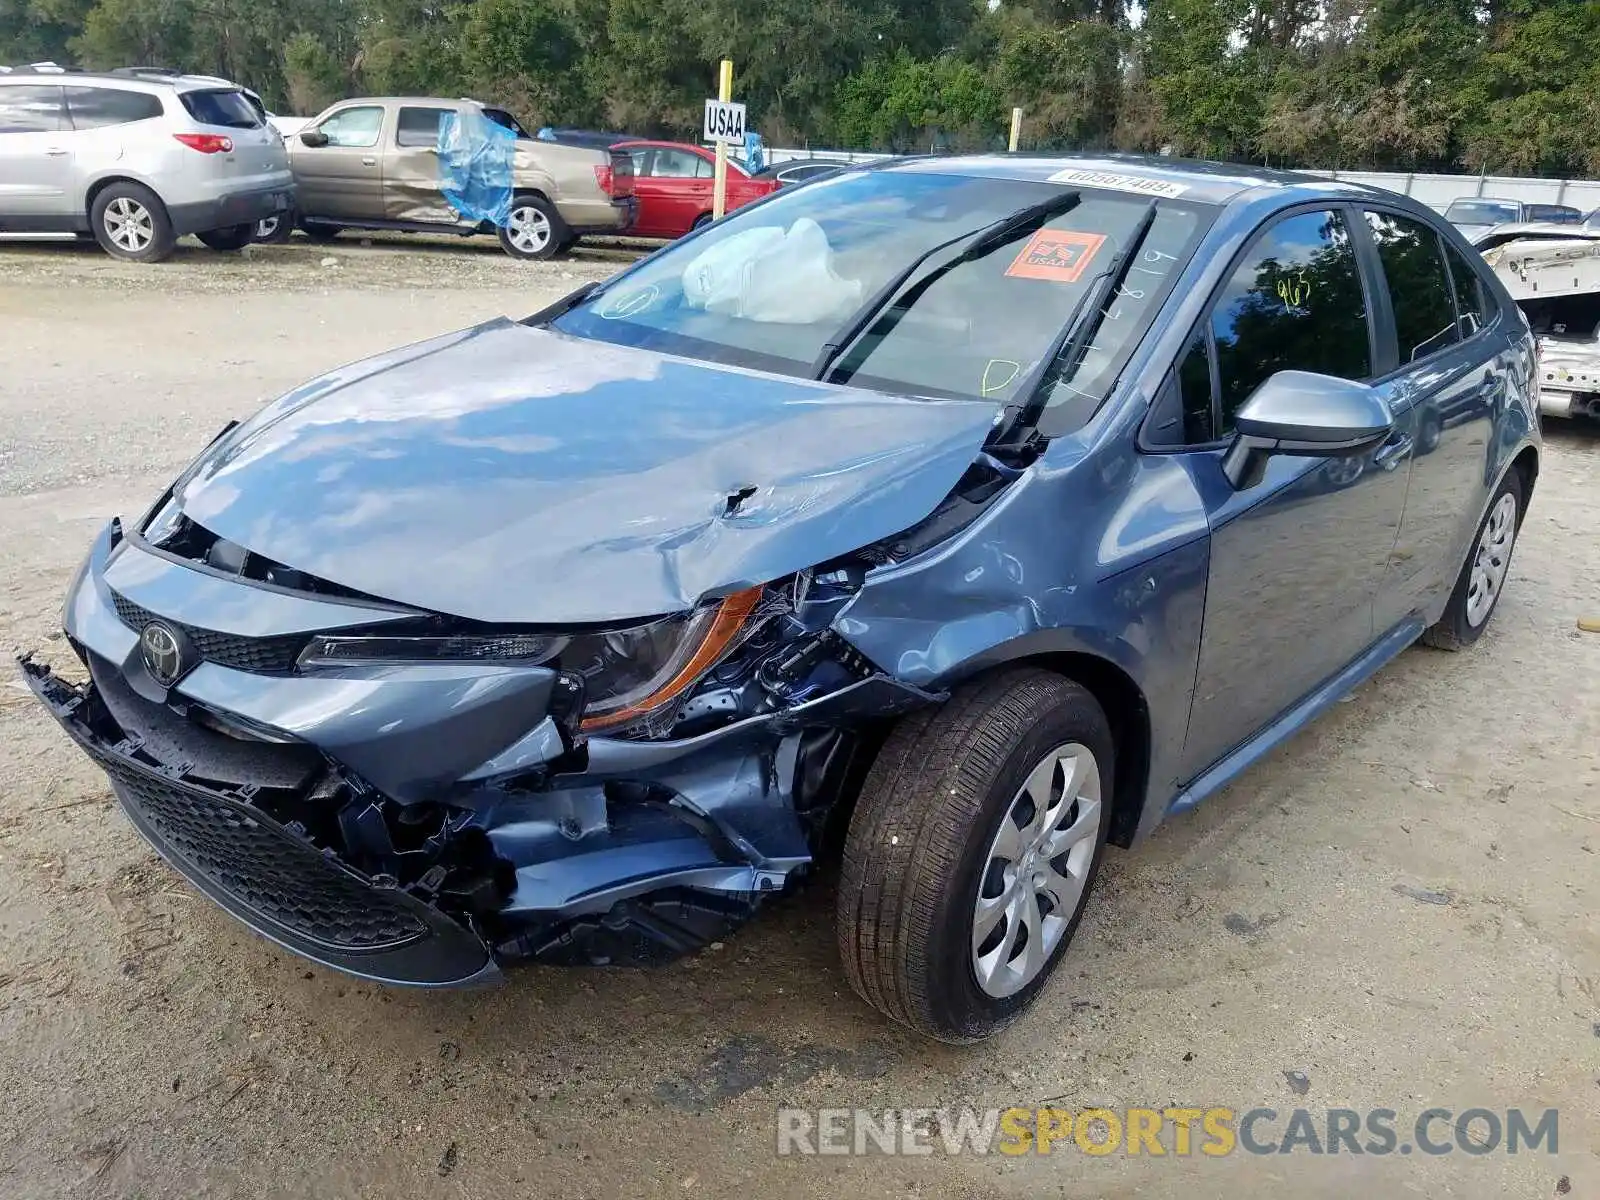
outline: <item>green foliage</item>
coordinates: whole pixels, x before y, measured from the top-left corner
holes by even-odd
[[[639,133],[692,137],[722,57],[736,61],[736,92],[769,142],[916,150],[1002,146],[1012,104],[1025,108],[1024,148],[1157,150],[1278,165],[1577,174],[1600,173],[1600,4],[1593,0],[1142,0],[690,0],[0,0],[0,63],[53,59],[93,68],[152,63],[224,75],[257,88],[277,110],[310,113],[347,94],[473,94],[509,105],[531,124],[598,124]]]

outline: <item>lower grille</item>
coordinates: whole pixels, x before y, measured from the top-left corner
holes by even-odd
[[[319,946],[349,952],[370,952],[392,949],[427,937],[429,927],[392,894],[363,882],[247,805],[136,770],[115,759],[101,758],[131,815],[162,851],[200,875],[248,911]]]
[[[286,674],[293,671],[298,657],[308,638],[301,634],[247,637],[203,629],[163,618],[117,593],[112,591],[113,604],[121,620],[132,629],[142,630],[146,624],[159,619],[181,630],[204,660],[240,670],[269,674]]]

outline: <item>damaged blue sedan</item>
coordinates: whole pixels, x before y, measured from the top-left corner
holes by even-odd
[[[103,529],[66,598],[65,633],[79,663],[62,673],[24,656],[32,689],[109,779],[133,825],[192,883],[257,932],[310,959],[376,981],[443,987],[493,979],[510,963],[658,963],[722,937],[831,854],[841,858],[836,926],[845,976],[873,1007],[929,1036],[959,1043],[992,1035],[1038,999],[1071,941],[1108,843],[1127,846],[1220,788],[1415,641],[1456,649],[1478,640],[1497,604],[1539,467],[1535,347],[1516,305],[1448,224],[1402,196],[1324,180],[1164,159],[984,157],[898,160],[776,194],[523,321],[497,320],[334,371],[223,431],[144,516]]]

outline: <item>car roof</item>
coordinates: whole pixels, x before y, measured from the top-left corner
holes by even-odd
[[[1359,198],[1394,201],[1395,193],[1357,183],[1304,173],[1158,155],[1110,154],[1070,154],[1043,156],[1020,154],[993,154],[962,156],[930,156],[881,160],[865,165],[872,169],[914,173],[947,174],[1041,182],[1072,182],[1158,196],[1177,196],[1203,203],[1224,204],[1247,193],[1276,189],[1285,190],[1285,201],[1323,197]],[[1061,172],[1083,173],[1072,179],[1060,179]],[[1094,175],[1105,176],[1105,182],[1097,185]]]
[[[342,99],[327,107],[345,107],[353,105],[416,105],[447,106],[464,104],[482,107],[500,109],[505,106],[486,103],[470,97],[451,97],[407,95],[405,96],[356,96]]]
[[[169,91],[184,93],[192,91],[224,89],[248,91],[240,85],[219,77],[196,75],[170,75],[153,73],[128,73],[64,71],[54,72],[14,71],[0,75],[0,84],[43,83],[47,86],[102,86],[137,92],[151,93]]]

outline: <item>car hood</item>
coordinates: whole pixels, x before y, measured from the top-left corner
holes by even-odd
[[[184,515],[214,533],[277,562],[359,591],[420,608],[480,621],[551,624],[616,620],[683,610],[710,594],[776,579],[904,530],[931,513],[969,467],[1000,411],[993,402],[914,399],[754,372],[582,340],[501,319],[335,371],[292,392],[216,442],[174,487]]]

